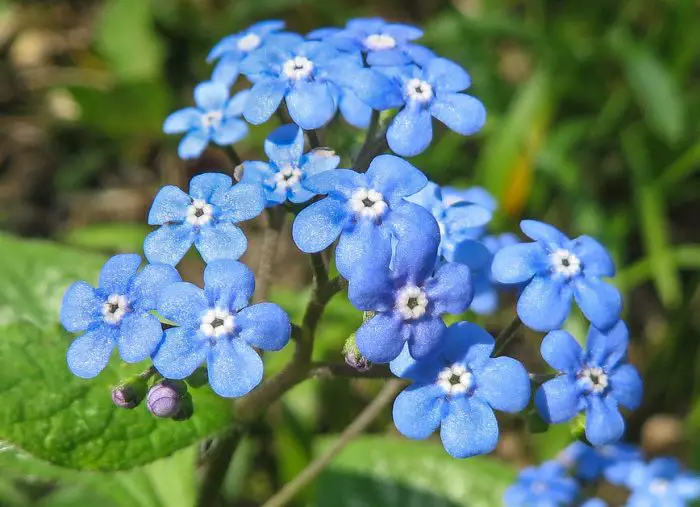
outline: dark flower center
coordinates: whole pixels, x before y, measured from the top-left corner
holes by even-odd
[[[109,302],[108,304],[107,302],[107,311],[110,313],[114,314],[119,308],[119,304],[117,303],[113,303]]]
[[[412,309],[419,305],[419,302],[417,297],[410,297],[407,302],[406,304],[410,310],[411,309]]]
[[[417,84],[414,89],[417,94],[421,95],[424,93],[424,89],[422,85],[423,84]]]
[[[566,257],[562,259],[561,264],[565,267],[569,267],[570,265],[570,261],[568,257]]]
[[[461,376],[453,373],[450,377],[449,380],[450,384],[453,386],[457,385],[461,383]]]
[[[211,323],[212,328],[216,328],[224,325],[224,320],[220,318],[216,317]]]
[[[366,207],[371,207],[375,204],[372,200],[368,198],[364,198],[362,201],[363,205]]]
[[[201,208],[196,208],[194,213],[195,217],[199,217],[198,218],[204,215],[204,210]]]

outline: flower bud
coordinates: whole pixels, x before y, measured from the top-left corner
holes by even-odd
[[[194,412],[194,408],[192,399],[191,394],[187,393],[181,397],[180,404],[180,408],[178,412],[172,417],[173,420],[178,421],[185,421],[192,417]]]
[[[121,408],[128,409],[132,409],[138,406],[143,400],[146,395],[148,389],[147,380],[139,375],[135,375],[128,378],[112,389],[112,400],[115,405]]]
[[[168,418],[172,417],[178,413],[182,404],[181,400],[186,393],[186,388],[184,383],[177,381],[165,380],[154,385],[148,393],[147,400],[147,406],[149,411],[157,417]]]
[[[355,335],[352,334],[345,343],[343,349],[343,353],[346,364],[360,372],[366,372],[372,367],[372,363],[360,353],[355,342]]]

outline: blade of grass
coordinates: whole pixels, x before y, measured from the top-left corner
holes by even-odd
[[[649,280],[653,275],[653,263],[651,258],[647,257],[627,267],[619,273],[615,278],[615,283],[618,288],[623,291],[629,291]],[[696,245],[695,244],[676,246],[669,252],[678,269],[685,269],[700,270],[700,244]]]

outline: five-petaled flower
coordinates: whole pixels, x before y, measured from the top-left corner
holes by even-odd
[[[622,303],[619,291],[614,287],[602,281],[601,277],[612,277],[615,272],[613,261],[603,246],[591,237],[583,236],[571,240],[553,226],[533,220],[523,220],[520,225],[523,232],[536,242],[517,244],[503,248],[495,254],[492,266],[492,273],[495,281],[505,284],[523,284],[524,288],[517,302],[517,312],[524,324],[537,331],[548,331],[560,328],[570,313],[571,303],[574,298],[584,314],[595,327],[602,330],[610,329],[620,318]]]
[[[642,461],[634,461],[628,468],[624,483],[632,492],[625,506],[632,507],[691,507],[700,497],[700,476],[683,470],[680,463],[676,458],[655,458],[647,464]]]
[[[232,179],[227,175],[216,173],[205,173],[191,179],[189,195],[177,187],[170,185],[163,187],[156,196],[148,216],[148,224],[162,226],[148,235],[144,243],[144,252],[149,261],[174,265],[179,262],[193,243],[206,263],[218,259],[238,259],[247,248],[247,239],[236,223],[253,218],[260,214],[265,206],[265,198],[262,188],[257,184],[238,183],[232,187]]]
[[[163,333],[160,321],[150,312],[156,308],[158,297],[163,289],[180,280],[180,276],[172,266],[161,264],[150,264],[137,273],[142,258],[135,254],[120,254],[109,259],[101,270],[98,289],[83,281],[74,283],[67,290],[64,296],[60,313],[61,324],[70,332],[83,332],[70,346],[67,353],[67,363],[72,373],[83,378],[93,378],[105,368],[115,345],[124,361],[134,363],[147,359],[155,350],[162,338]]]
[[[307,253],[318,252],[330,246],[336,238],[341,237],[336,249],[336,264],[339,271],[345,278],[350,278],[353,272],[363,269],[369,264],[388,265],[391,258],[393,241],[407,239],[438,244],[439,232],[436,222],[426,210],[404,199],[420,190],[427,182],[425,175],[408,162],[392,155],[385,154],[377,157],[372,161],[366,175],[347,169],[326,171],[306,179],[303,187],[317,194],[327,194],[326,198],[312,204],[300,212],[293,223],[292,232],[294,241],[301,250]]]
[[[439,354],[417,361],[411,357],[407,348],[390,365],[392,372],[398,376],[412,380],[413,384],[397,396],[393,409],[393,419],[398,430],[407,437],[414,439],[427,439],[439,426],[442,444],[450,455],[461,458],[488,453],[496,448],[499,431],[494,409],[509,412],[517,412],[526,408],[530,395],[530,381],[526,370],[518,361],[507,357],[491,358],[496,341],[484,330],[473,323],[461,322],[449,326],[444,337],[444,345]]]
[[[253,347],[265,350],[280,350],[288,343],[291,332],[289,317],[279,306],[266,302],[247,306],[253,294],[255,283],[252,271],[240,262],[227,260],[218,260],[208,264],[204,271],[204,291],[190,283],[182,282],[170,285],[161,295],[157,309],[162,316],[178,325],[166,331],[162,343],[154,356],[153,364],[165,378],[180,379],[188,377],[203,363],[207,364],[209,384],[216,393],[225,397],[239,397],[248,393],[260,383],[263,375],[263,361]]]
[[[249,96],[249,90],[242,91],[231,97],[227,86],[218,82],[209,81],[197,85],[194,91],[195,102],[197,107],[189,107],[176,111],[167,117],[163,125],[164,132],[170,134],[186,132],[178,147],[178,154],[183,159],[193,159],[199,157],[210,141],[222,146],[233,144],[244,138],[248,131],[247,123],[240,119]]]
[[[634,410],[640,404],[642,393],[642,381],[636,369],[627,362],[627,349],[629,341],[627,328],[622,320],[615,327],[604,333],[591,326],[588,333],[585,352],[568,332],[561,330],[553,331],[546,335],[541,346],[541,353],[546,362],[562,374],[544,383],[538,390],[535,397],[536,405],[542,416],[547,422],[558,423],[570,420],[583,410],[586,414],[586,438],[594,445],[603,445],[615,442],[623,435],[625,426],[618,405]]]
[[[538,467],[528,467],[521,470],[516,483],[507,489],[504,495],[504,503],[506,507],[528,507],[532,506],[565,507],[571,506],[579,493],[579,487],[575,480],[566,475],[566,471],[563,466],[555,462],[547,462]]]
[[[264,151],[270,159],[269,163],[258,161],[245,161],[242,183],[255,183],[263,186],[268,206],[272,206],[288,201],[295,203],[303,203],[317,195],[303,187],[304,180],[316,174],[336,168],[340,159],[333,151],[323,148],[319,148],[303,154],[304,142],[303,130],[292,123],[278,128],[269,135],[264,144]]]
[[[642,458],[642,454],[640,449],[629,444],[619,443],[596,447],[592,447],[580,441],[575,441],[557,456],[557,460],[568,469],[578,478],[583,481],[592,481],[597,479],[605,473],[606,479],[611,470],[619,470],[613,474],[618,476],[622,467]]]

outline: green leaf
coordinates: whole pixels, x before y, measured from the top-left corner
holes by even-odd
[[[513,468],[486,457],[477,457],[459,461],[449,456],[440,445],[433,442],[397,439],[386,436],[366,436],[351,442],[319,477],[316,492],[317,507],[349,507],[361,505],[380,505],[384,507],[402,507],[408,505],[456,507],[491,507],[502,504],[503,491],[515,481],[516,472]]]
[[[114,359],[96,379],[84,380],[73,376],[65,365],[65,353],[73,337],[61,329],[57,319],[61,297],[68,285],[77,280],[96,281],[98,270],[105,260],[101,257],[38,241],[22,241],[0,234],[0,246],[4,255],[0,271],[0,353],[0,438],[40,458],[65,467],[95,470],[128,469],[169,455],[223,429],[231,420],[231,402],[215,395],[208,386],[191,390],[196,414],[186,422],[156,419],[142,406],[132,410],[119,409],[111,403],[110,390],[121,378],[144,369],[145,365],[126,365]]]

